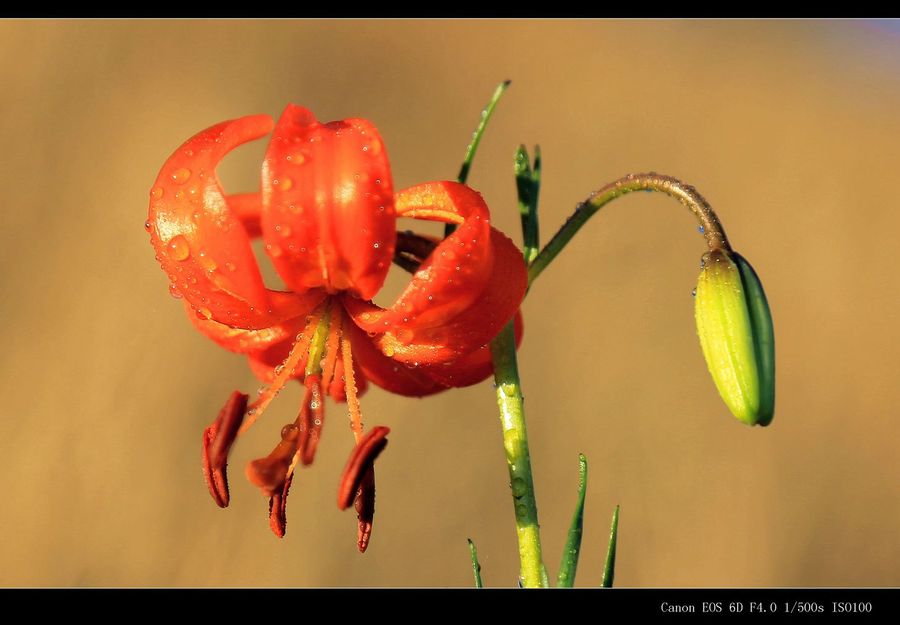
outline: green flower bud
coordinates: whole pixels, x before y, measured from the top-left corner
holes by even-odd
[[[774,410],[774,340],[772,319],[764,292],[757,275],[748,262],[737,253],[717,249],[704,256],[704,266],[699,278],[695,301],[695,313],[698,333],[705,358],[710,372],[721,396],[733,414],[741,421],[749,425],[767,425],[772,421]]]

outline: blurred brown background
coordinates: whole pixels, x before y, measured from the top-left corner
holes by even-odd
[[[534,287],[524,306],[527,333],[520,353],[546,561],[555,576],[576,493],[578,452],[588,455],[591,473],[579,585],[598,584],[612,508],[622,505],[617,583],[622,586],[879,586],[900,584],[900,473],[897,460],[898,344],[897,178],[900,161],[900,39],[898,23],[773,21],[0,21],[0,158],[3,418],[0,423],[0,585],[468,586],[472,582],[465,537],[477,541],[487,585],[515,585],[517,566],[513,516],[491,383],[415,401],[373,389],[363,399],[365,419],[392,427],[391,446],[379,461],[378,511],[372,545],[363,557],[355,551],[355,514],[335,509],[337,479],[351,445],[343,407],[331,404],[318,462],[295,480],[289,503],[287,537],[278,541],[267,528],[267,503],[243,477],[243,463],[268,452],[300,401],[299,388],[285,392],[232,456],[232,507],[222,512],[211,501],[200,472],[200,434],[232,390],[258,387],[243,361],[197,334],[168,290],[143,228],[151,184],[166,157],[190,135],[216,122],[252,113],[278,114],[288,102],[304,104],[324,120],[363,116],[378,125],[391,156],[396,187],[454,176],[482,107],[500,79],[514,80],[487,133],[469,182],[487,197],[497,225],[520,240],[510,159],[518,143],[541,144],[545,161],[541,216],[544,241],[588,192],[625,173],[654,170],[694,183],[717,209],[735,247],[752,261],[765,283],[777,328],[778,408],[771,428],[748,428],[729,415],[709,378],[695,334],[691,294],[704,244],[690,215],[668,197],[640,194],[617,201],[588,225]],[[264,141],[236,152],[219,170],[230,191],[253,189]]]

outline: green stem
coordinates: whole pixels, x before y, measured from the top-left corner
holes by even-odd
[[[575,211],[529,266],[529,286],[536,279],[595,212],[616,198],[634,191],[652,191],[661,192],[677,199],[697,217],[710,250],[720,249],[731,250],[724,231],[717,217],[705,199],[691,186],[671,177],[653,173],[645,174],[631,174],[610,183],[593,193],[584,201],[577,206]]]
[[[527,588],[547,587],[546,573],[543,564],[537,510],[527,437],[523,400],[518,372],[514,328],[514,322],[510,321],[492,341],[490,345],[493,362],[496,391],[513,500],[521,569],[520,574],[522,585]]]

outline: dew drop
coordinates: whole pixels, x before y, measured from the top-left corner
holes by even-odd
[[[696,289],[693,289],[691,292],[692,297],[696,297],[697,291]]]
[[[236,270],[236,265],[231,262],[227,262],[226,261],[225,266],[228,271],[232,272]]]
[[[171,180],[177,184],[183,184],[190,178],[191,174],[191,170],[187,168],[181,168],[171,173]]]
[[[212,315],[211,311],[207,308],[199,308],[197,311],[197,316],[202,319],[207,319],[207,320],[211,319]]]
[[[178,289],[175,283],[169,283],[169,292],[172,297],[176,299],[182,299],[182,294]]]
[[[177,261],[185,261],[190,255],[190,247],[184,236],[180,235],[176,235],[169,242],[167,246],[169,256]]]
[[[526,484],[524,479],[520,477],[517,477],[512,480],[511,485],[511,490],[514,497],[519,498],[525,494],[526,490]]]
[[[374,250],[379,248],[379,244],[380,243],[376,242],[373,245]]]
[[[291,440],[297,437],[298,433],[298,427],[294,424],[287,424],[282,428],[281,433],[281,438],[286,441]]]
[[[214,271],[218,266],[215,260],[210,257],[208,253],[204,251],[200,251],[198,258],[198,262],[205,270],[210,271]]]
[[[704,226],[700,225],[702,226],[698,226],[698,232],[702,234],[704,234],[705,230]]]
[[[163,197],[164,193],[164,192],[163,188],[159,187],[154,187],[150,192],[150,196],[154,199],[159,199]]]
[[[149,220],[144,222],[144,228],[149,231],[151,228],[151,223]]]

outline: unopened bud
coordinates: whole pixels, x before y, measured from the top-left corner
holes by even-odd
[[[710,372],[721,396],[733,414],[741,421],[749,425],[767,425],[772,421],[774,410],[774,340],[772,319],[763,289],[755,272],[747,261],[737,253],[716,249],[706,255],[696,291],[695,312],[698,333],[705,358]]]

